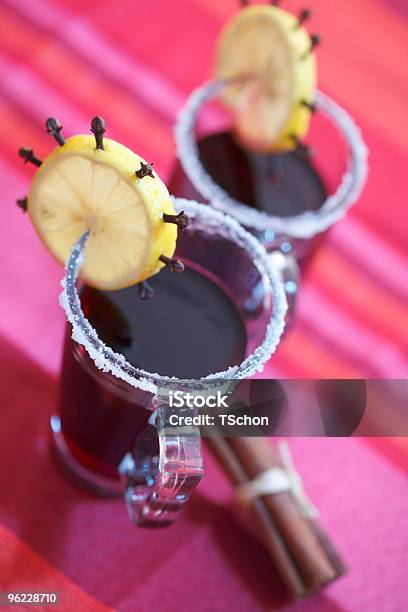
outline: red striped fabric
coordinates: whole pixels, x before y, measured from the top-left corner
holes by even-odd
[[[9,593],[27,592],[40,593],[57,593],[58,599],[57,609],[62,612],[71,612],[75,610],[79,612],[106,612],[113,611],[113,608],[106,606],[81,589],[81,588],[34,551],[15,534],[0,523],[0,590]],[[27,610],[27,605],[13,605],[13,610]],[[36,605],[29,608],[48,610],[49,606]]]
[[[174,160],[173,122],[189,91],[211,75],[214,41],[224,22],[237,9],[238,0],[136,0],[0,0],[0,151],[1,207],[0,276],[2,283],[0,306],[0,339],[21,352],[27,360],[23,367],[43,369],[52,377],[43,382],[47,390],[58,369],[64,320],[57,303],[61,270],[50,258],[13,202],[26,191],[33,169],[23,165],[16,153],[20,145],[30,145],[43,157],[53,146],[43,127],[45,116],[59,115],[67,134],[88,132],[90,117],[99,113],[107,118],[110,135],[154,161],[159,172],[168,180]],[[320,87],[344,105],[360,124],[370,150],[370,177],[363,195],[346,219],[331,230],[304,277],[296,321],[263,375],[295,377],[408,377],[408,327],[407,320],[408,276],[406,161],[408,149],[408,122],[406,110],[408,83],[403,59],[408,56],[408,24],[403,0],[357,0],[351,3],[332,0],[310,0],[314,15],[310,28],[321,33],[324,43],[319,51]],[[0,589],[34,585],[60,590],[64,610],[108,609],[57,570],[58,554],[50,564],[0,523]],[[140,587],[123,572],[118,585],[105,580],[109,593],[100,595],[103,601],[122,601],[121,610],[135,610],[134,587],[151,590],[163,606],[160,584],[173,589],[173,568],[168,565],[169,548],[176,549],[183,534],[196,534],[195,553],[199,560],[202,549],[202,527],[186,514],[181,532],[169,532],[170,543],[145,535],[137,539],[140,558],[146,548],[160,550],[144,567]],[[127,550],[115,549],[114,562],[120,568],[133,561],[133,552],[128,550],[131,526],[117,518],[117,507],[113,503],[101,513],[100,503],[77,497],[83,511],[71,514],[79,533],[90,533],[93,554],[98,555],[117,538]],[[407,467],[407,444],[401,439],[373,443],[398,469]],[[61,508],[66,508],[74,490],[53,473],[47,462],[49,490],[39,492],[53,504],[55,489]],[[190,587],[183,581],[181,594],[173,593],[178,609],[191,608],[204,576],[196,574]],[[245,609],[266,609],[269,599],[267,594],[239,593]],[[77,573],[96,595],[104,580],[85,567]],[[224,599],[233,603],[242,585],[229,573]],[[14,508],[24,506],[12,487],[7,518],[13,524]],[[402,490],[399,480],[384,467],[384,480],[393,492]],[[337,599],[346,610],[351,589],[340,591]],[[355,451],[369,471],[371,455],[360,449]],[[325,492],[330,485],[331,472],[316,484]],[[302,7],[298,0],[287,0],[284,5],[297,12]],[[337,446],[337,467],[343,471],[344,451]],[[305,453],[313,475],[318,455]],[[44,423],[50,406],[35,405]],[[41,539],[34,525],[29,532],[41,548]],[[333,519],[337,531],[345,522],[340,514]],[[234,531],[227,538],[229,548],[236,546]],[[51,544],[41,552],[48,558],[54,554]],[[206,493],[211,501],[213,481],[209,479]],[[214,567],[223,568],[212,547]],[[60,519],[53,517],[53,528],[57,534]],[[215,577],[210,575],[206,584],[210,592]],[[218,599],[209,599],[211,609],[216,609]],[[379,502],[376,524],[380,524],[381,506]],[[184,566],[176,554],[175,568]],[[212,567],[206,557],[201,566]],[[24,444],[29,444],[31,438],[27,431]],[[68,568],[75,575],[74,560]],[[82,550],[79,535],[76,550]],[[7,348],[4,360],[13,352]],[[354,482],[354,470],[348,480]]]
[[[357,3],[342,5],[335,20],[331,2],[315,2],[313,27],[324,35],[325,43],[319,51],[320,86],[354,113],[362,128],[370,149],[371,173],[366,190],[349,217],[330,233],[304,280],[296,324],[267,370],[289,376],[405,376],[408,371],[406,298],[407,294],[406,203],[401,179],[407,146],[407,121],[403,99],[408,90],[403,68],[394,58],[403,57],[407,46],[407,25],[396,13],[380,2],[361,0]],[[43,156],[51,145],[43,130],[43,118],[52,112],[62,117],[67,134],[87,130],[90,116],[97,112],[107,117],[110,134],[155,161],[164,178],[170,175],[174,154],[171,125],[188,91],[209,76],[215,38],[223,22],[237,8],[234,1],[219,3],[212,0],[184,0],[175,14],[174,4],[160,0],[141,3],[88,2],[85,13],[82,3],[71,1],[5,0],[0,7],[0,74],[2,78],[0,112],[2,124],[14,128],[1,131],[0,152],[19,172],[29,176],[31,170],[22,166],[14,152],[21,143],[29,143]],[[128,22],[145,25],[137,36],[120,17],[125,9]],[[378,43],[384,24],[394,35]],[[288,7],[297,8],[296,2],[288,2]],[[343,40],[347,29],[347,45]]]

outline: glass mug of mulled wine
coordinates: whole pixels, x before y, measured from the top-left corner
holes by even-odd
[[[228,128],[224,114],[218,120],[216,112],[212,112],[210,122],[213,132],[197,135],[196,126],[199,112],[206,103],[215,100],[226,86],[224,82],[210,82],[192,93],[179,116],[175,131],[179,160],[175,166],[169,187],[176,196],[203,199],[212,206],[233,216],[262,242],[281,271],[290,308],[294,307],[299,281],[299,265],[302,272],[326,231],[344,216],[350,206],[356,202],[365,183],[367,172],[367,151],[357,127],[351,117],[335,102],[321,92],[317,94],[315,108],[320,111],[314,114],[311,132],[314,154],[304,147],[292,151],[272,154],[258,153],[243,147]],[[330,145],[330,155],[325,154]]]
[[[139,526],[158,527],[171,524],[204,474],[199,434],[158,436],[157,430],[161,407],[167,405],[169,392],[179,390],[197,393],[223,388],[260,370],[276,349],[283,331],[287,307],[284,288],[279,276],[262,245],[235,220],[205,205],[174,198],[175,208],[186,211],[192,222],[178,237],[176,254],[186,267],[183,274],[174,274],[168,267],[151,279],[152,300],[141,300],[137,287],[110,292],[96,290],[83,285],[77,294],[76,283],[87,235],[83,236],[70,255],[61,301],[69,320],[65,338],[58,408],[51,420],[55,451],[64,469],[79,485],[98,495],[115,496],[124,493],[131,519]],[[254,287],[262,286],[262,299],[253,304]]]
[[[307,30],[304,24],[311,18],[311,11],[307,8],[294,15],[274,3],[256,4],[237,2],[237,12],[225,25],[218,38],[215,52],[214,79],[192,92],[179,115],[175,130],[179,162],[174,171],[170,187],[175,196],[203,199],[212,206],[232,215],[261,240],[281,270],[290,305],[293,309],[299,281],[298,266],[304,267],[325,231],[343,216],[349,207],[357,200],[365,181],[367,169],[367,151],[354,121],[339,105],[317,89],[317,59],[314,48],[320,44],[320,36]],[[304,140],[311,128],[308,142]]]

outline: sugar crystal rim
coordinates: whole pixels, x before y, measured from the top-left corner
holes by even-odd
[[[200,159],[195,130],[196,120],[198,113],[205,103],[217,97],[228,84],[228,81],[210,81],[192,92],[178,116],[175,128],[175,136],[178,156],[186,174],[197,191],[215,207],[237,218],[244,226],[260,231],[271,230],[282,236],[307,239],[326,230],[345,215],[348,209],[358,200],[367,178],[368,170],[368,150],[363,140],[360,130],[350,115],[338,104],[321,91],[316,92],[316,106],[336,127],[346,143],[348,152],[346,169],[336,191],[328,197],[318,211],[306,211],[301,214],[282,218],[250,207],[246,204],[235,199],[216,183],[206,170]]]
[[[287,310],[287,302],[283,284],[279,274],[265,250],[258,240],[247,231],[233,218],[217,210],[194,201],[177,198],[172,199],[177,210],[184,210],[192,219],[197,218],[208,228],[212,227],[220,231],[227,232],[230,239],[236,242],[247,251],[258,270],[273,302],[272,314],[262,343],[247,357],[239,365],[233,366],[224,371],[211,374],[203,378],[194,380],[171,377],[149,372],[135,367],[128,362],[123,355],[114,351],[100,340],[96,331],[84,315],[76,285],[84,255],[85,246],[90,232],[83,234],[72,249],[66,265],[66,274],[61,283],[63,290],[60,296],[60,302],[72,327],[72,338],[84,347],[98,368],[111,374],[137,388],[156,394],[159,388],[164,387],[170,388],[182,386],[194,389],[207,387],[217,381],[234,380],[250,377],[258,371],[262,371],[265,364],[277,348],[284,329]]]

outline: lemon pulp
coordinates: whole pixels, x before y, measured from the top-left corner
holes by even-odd
[[[234,110],[234,128],[239,139],[251,149],[266,152],[289,150],[296,147],[296,137],[300,139],[307,133],[310,120],[310,111],[303,102],[313,102],[316,85],[316,62],[314,53],[310,53],[311,43],[310,36],[293,15],[275,6],[257,5],[242,9],[222,31],[217,48],[215,72],[218,79],[232,80],[223,95],[223,101]]]
[[[105,137],[103,150],[95,148],[94,136],[80,135],[69,139],[46,159],[35,176],[28,195],[28,213],[36,230],[46,246],[60,263],[64,263],[67,259],[71,248],[83,233],[89,230],[90,234],[87,242],[81,276],[88,285],[100,289],[111,290],[123,288],[140,282],[158,272],[165,265],[159,260],[160,254],[171,258],[174,253],[177,235],[177,226],[163,222],[163,213],[174,214],[174,210],[168,190],[158,176],[139,178],[134,174],[144,160],[122,145]]]

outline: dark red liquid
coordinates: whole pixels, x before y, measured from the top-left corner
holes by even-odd
[[[270,155],[253,153],[240,147],[229,132],[222,132],[205,137],[198,142],[200,159],[210,176],[233,198],[249,206],[276,216],[286,217],[300,214],[309,210],[314,211],[319,209],[327,198],[327,192],[323,182],[311,161],[294,152]],[[169,191],[176,196],[203,200],[202,196],[195,190],[179,164],[174,169]],[[298,254],[301,258],[312,245],[299,244],[297,240],[294,247],[298,249]],[[268,244],[270,237],[260,235],[260,239]]]
[[[135,287],[114,292],[102,292],[84,287],[81,294],[83,310],[103,341],[137,367],[152,372],[180,378],[199,378],[225,369],[242,361],[245,355],[247,342],[245,325],[238,309],[222,287],[212,278],[187,265],[183,275],[173,274],[166,269],[149,281],[155,293],[153,299],[146,301],[141,300]],[[86,466],[107,476],[116,477],[118,465],[126,452],[132,449],[138,434],[144,429],[150,415],[151,395],[133,388],[110,375],[97,370],[83,348],[72,341],[68,329],[65,345],[61,379],[60,412],[63,434],[72,454]]]

